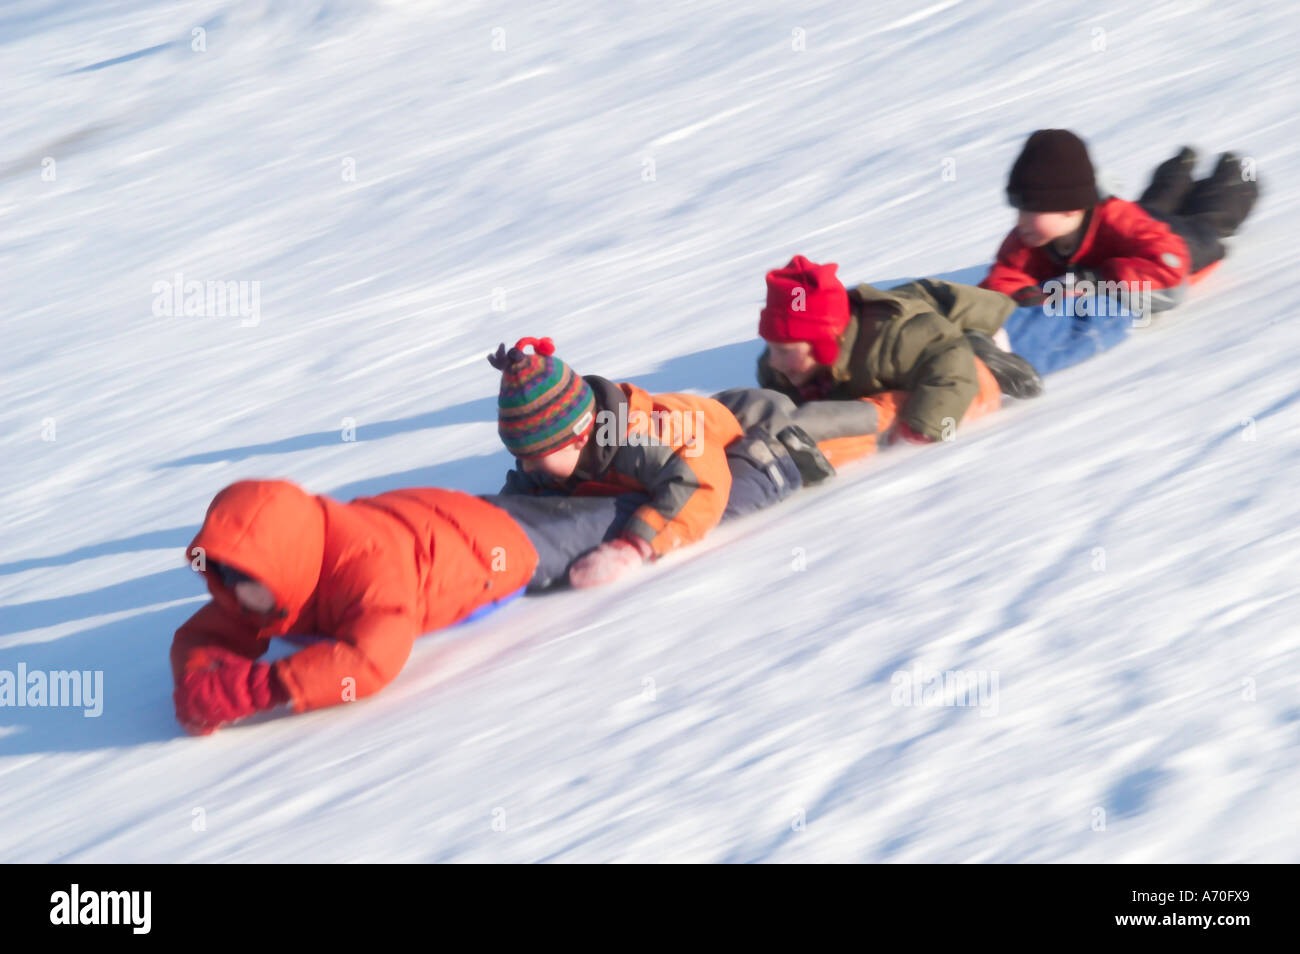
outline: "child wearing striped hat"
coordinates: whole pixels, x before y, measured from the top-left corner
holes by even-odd
[[[700,539],[726,515],[735,515],[781,498],[798,487],[834,473],[813,442],[787,416],[794,406],[781,395],[752,388],[726,392],[711,398],[678,393],[652,395],[630,383],[617,384],[595,375],[581,377],[555,355],[551,338],[524,338],[508,349],[503,343],[488,360],[502,375],[498,405],[499,435],[518,463],[508,476],[502,494],[614,495],[640,491],[646,498],[615,537],[573,563],[568,575],[574,587],[610,583],[634,567]],[[759,490],[748,484],[738,496],[734,478],[739,474],[767,485]]]

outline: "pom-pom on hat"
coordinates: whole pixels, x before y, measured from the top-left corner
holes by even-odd
[[[823,365],[832,365],[838,356],[840,336],[850,321],[850,305],[846,289],[836,276],[837,263],[818,264],[796,254],[784,268],[769,271],[766,276],[767,290],[766,306],[760,314],[759,334],[766,341],[779,343],[806,342],[811,343],[814,360]]]
[[[487,360],[502,373],[498,402],[498,431],[505,446],[515,457],[530,458],[545,456],[580,439],[592,426],[595,401],[591,387],[566,364],[554,356],[554,345],[551,338],[521,338],[508,351],[504,343]],[[532,354],[523,350],[531,345]]]

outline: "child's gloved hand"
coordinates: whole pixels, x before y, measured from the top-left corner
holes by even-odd
[[[289,697],[270,666],[224,650],[213,650],[210,654],[211,662],[208,667],[187,672],[176,686],[173,697],[178,721],[187,732],[193,735],[206,735],[229,723],[288,701]]]
[[[1095,285],[1105,280],[1098,270],[1087,267],[1073,267],[1055,279],[1066,289],[1072,289],[1069,293],[1076,297],[1083,294],[1083,290],[1079,287],[1082,283],[1087,282],[1092,284],[1095,292]],[[1073,279],[1073,285],[1067,284],[1067,279],[1072,273]]]
[[[1019,307],[1042,305],[1047,298],[1047,294],[1040,286],[1032,285],[1020,289],[1010,295]]]
[[[896,426],[894,437],[894,443],[904,441],[915,444],[928,444],[936,442],[933,439],[916,432],[904,421],[900,419]]]
[[[638,537],[630,536],[607,542],[576,560],[569,569],[569,581],[574,588],[587,588],[611,583],[653,557],[653,551],[649,543]]]

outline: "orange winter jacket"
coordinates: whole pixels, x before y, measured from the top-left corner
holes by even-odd
[[[724,448],[742,436],[742,428],[730,410],[714,399],[678,393],[652,395],[630,383],[616,384],[593,374],[583,378],[593,389],[595,404],[592,437],[582,451],[575,474],[557,485],[538,475],[525,473],[521,465],[509,474],[502,493],[543,493],[559,491],[575,495],[617,494],[633,491],[645,492],[651,499],[630,517],[622,533],[646,540],[657,556],[698,540],[720,522],[729,500],[732,477]]]
[[[172,673],[178,683],[189,670],[204,668],[213,647],[256,658],[267,652],[271,637],[291,635],[330,636],[271,664],[298,713],[373,694],[393,679],[406,662],[416,636],[458,621],[478,608],[512,594],[529,583],[538,555],[520,527],[503,511],[478,498],[454,491],[430,488],[403,489],[345,503],[309,494],[291,482],[248,480],[229,485],[215,497],[186,555],[192,566],[204,569],[212,599],[176,631],[171,650]],[[250,614],[206,563],[224,562],[266,584],[277,598],[270,614]]]

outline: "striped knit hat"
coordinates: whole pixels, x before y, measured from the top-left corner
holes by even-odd
[[[592,424],[595,399],[591,387],[566,364],[554,356],[554,345],[550,338],[530,338],[522,338],[509,351],[503,343],[487,360],[502,373],[498,404],[499,434],[507,449],[516,457],[531,458],[545,456],[578,440],[587,433]],[[528,354],[523,349],[533,345],[533,354]]]

